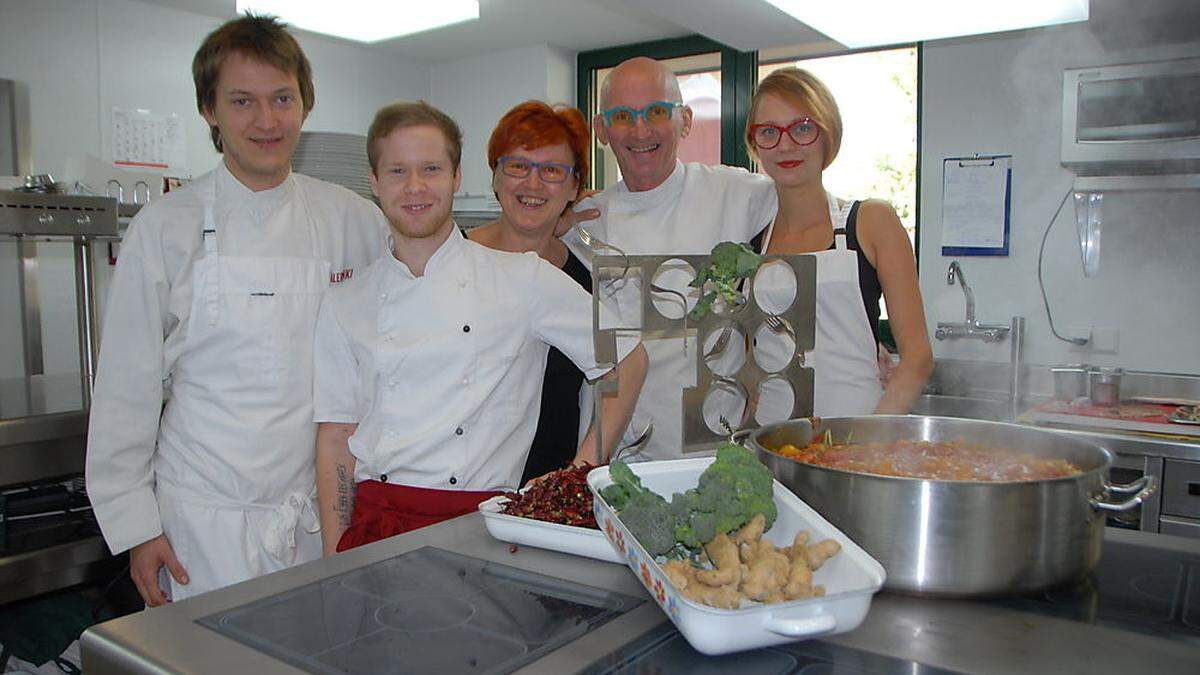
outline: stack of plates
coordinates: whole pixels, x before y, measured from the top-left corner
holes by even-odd
[[[346,187],[368,199],[373,200],[368,177],[370,169],[366,151],[366,137],[362,135],[330,132],[302,132],[293,160],[293,171]]]

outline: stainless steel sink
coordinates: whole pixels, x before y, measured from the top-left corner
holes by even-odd
[[[991,421],[1009,421],[1011,417],[1008,402],[991,399],[936,395],[922,395],[915,403],[911,413],[918,415],[942,416],[975,419]]]

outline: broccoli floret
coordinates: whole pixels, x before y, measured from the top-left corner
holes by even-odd
[[[642,485],[639,477],[623,462],[619,460],[610,464],[609,469],[613,483],[602,489],[601,493],[605,500],[614,510],[619,511],[625,508],[632,495],[647,491]]]
[[[720,447],[714,461],[701,475],[696,488],[674,494],[670,502],[642,485],[640,480],[622,461],[615,462],[609,467],[614,483],[601,491],[605,500],[616,509],[622,522],[651,555],[686,554],[681,548],[695,552],[721,532],[728,533],[743,526],[761,512],[769,529],[778,515],[773,496],[773,474],[749,449],[733,443]]]
[[[760,512],[765,516],[769,529],[778,514],[773,497],[773,474],[748,449],[736,444],[727,444],[719,449],[715,460],[700,477],[697,488],[675,495],[676,536],[680,543],[694,549],[713,539],[717,533],[733,531],[743,526]]]
[[[621,521],[645,549],[654,556],[667,554],[676,544],[674,524],[670,505],[665,499],[651,491],[645,490],[633,495],[618,515]]]

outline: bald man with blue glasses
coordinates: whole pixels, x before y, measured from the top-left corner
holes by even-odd
[[[678,157],[679,145],[692,129],[693,111],[683,103],[678,80],[671,70],[656,60],[639,57],[620,63],[605,80],[600,93],[601,112],[592,120],[597,139],[613,152],[623,179],[602,192],[579,202],[576,209],[582,222],[577,227],[631,255],[708,254],[719,241],[748,242],[774,219],[778,206],[771,179],[739,168],[680,162]],[[653,419],[656,428],[642,451],[640,459],[665,459],[681,457],[682,389],[694,386],[696,348],[681,349],[677,339],[643,341],[651,360],[646,382],[627,434],[637,434]],[[612,251],[589,248],[573,228],[562,239],[589,268],[594,255],[612,255]],[[582,220],[586,209],[599,209],[599,218]],[[632,326],[636,318],[622,316],[622,322]],[[638,307],[635,303],[620,303],[622,307]]]

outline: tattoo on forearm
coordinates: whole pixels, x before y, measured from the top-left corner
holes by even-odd
[[[350,525],[353,508],[354,486],[353,481],[345,466],[339,465],[337,469],[337,499],[334,508],[340,526],[346,527]]]

